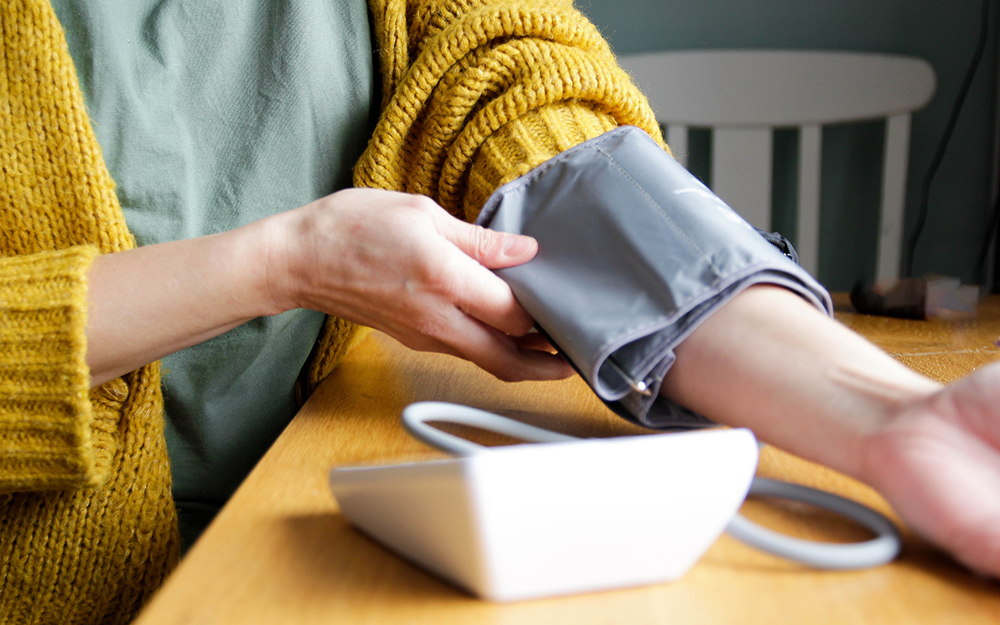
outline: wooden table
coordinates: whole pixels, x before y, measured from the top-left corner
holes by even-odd
[[[1000,584],[971,575],[937,551],[908,535],[903,557],[891,565],[858,572],[826,572],[807,569],[754,551],[724,536],[681,581],[647,587],[501,605],[476,600],[399,559],[348,526],[326,486],[327,469],[335,465],[435,455],[405,434],[398,424],[399,411],[409,402],[431,399],[465,403],[580,436],[608,436],[639,433],[639,429],[610,414],[580,381],[504,384],[454,358],[408,351],[384,335],[372,334],[308,402],[141,615],[139,624],[306,623],[483,623],[512,624],[569,623],[1000,623]],[[1000,296],[985,301],[977,323],[954,324],[895,320],[838,312],[838,319],[864,334],[911,367],[946,382],[1000,357]],[[810,509],[752,501],[743,506],[749,516],[786,532],[831,540],[864,539],[864,529]],[[848,495],[886,510],[884,502],[871,490],[836,473],[769,448],[763,453],[760,473],[790,479]]]

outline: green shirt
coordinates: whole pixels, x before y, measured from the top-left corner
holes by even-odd
[[[63,25],[89,109],[128,224],[141,246],[230,230],[276,212],[293,209],[350,184],[350,169],[367,142],[374,81],[368,17],[364,0],[130,0],[52,0]],[[163,359],[167,441],[183,535],[190,540],[224,502],[297,411],[293,386],[320,330],[325,316],[313,311],[297,310],[273,317],[258,318],[216,338]]]

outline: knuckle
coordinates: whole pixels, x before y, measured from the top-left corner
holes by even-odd
[[[442,209],[431,198],[425,195],[417,194],[410,194],[407,196],[408,200],[408,205],[419,212],[431,215],[437,214]]]
[[[450,302],[456,299],[457,287],[457,280],[452,271],[434,263],[426,262],[415,266],[417,278],[425,291],[440,299]]]
[[[494,231],[476,225],[471,227],[469,234],[470,240],[470,249],[474,250],[477,258],[486,259],[498,255],[502,250],[502,237]]]
[[[534,326],[534,320],[526,313],[514,315],[511,321],[511,335],[521,337],[526,335],[531,331]]]
[[[425,310],[415,314],[412,318],[412,328],[420,335],[439,341],[443,341],[447,338],[451,324],[447,316],[440,311],[432,310]]]
[[[435,263],[431,261],[420,242],[417,242],[413,251],[409,253],[404,261],[405,265],[403,269],[404,274],[414,280],[420,285],[424,285],[435,279],[436,274],[440,272],[440,270]]]

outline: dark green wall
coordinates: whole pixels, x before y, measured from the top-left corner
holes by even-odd
[[[867,51],[920,56],[930,61],[938,75],[938,92],[928,107],[914,116],[907,202],[907,235],[915,220],[922,179],[929,167],[976,44],[982,6],[979,0],[940,1],[936,0],[667,0],[577,0],[577,6],[596,23],[618,54],[658,50],[702,48],[801,48]],[[966,282],[980,282],[981,271],[975,264],[986,230],[992,181],[997,81],[996,6],[988,48],[931,191],[927,223],[915,254],[914,274],[933,272],[959,276]],[[857,279],[871,279],[874,273],[875,217],[877,211],[882,123],[855,125],[824,130],[823,209],[820,278],[831,290],[848,290]],[[786,177],[776,185],[776,224],[787,233],[793,231],[794,178]],[[776,139],[777,170],[794,172],[795,133],[785,133]]]

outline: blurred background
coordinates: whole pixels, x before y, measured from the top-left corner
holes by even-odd
[[[986,2],[988,34],[985,46],[946,151],[929,190],[926,221],[913,254],[913,276],[944,273],[1000,293],[998,260],[992,245],[981,267],[979,263],[995,208],[998,182],[998,55],[997,18],[1000,1],[978,0],[809,0],[577,0],[575,5],[594,21],[619,55],[662,50],[744,48],[844,50],[909,55],[925,58],[935,69],[939,89],[928,106],[913,116],[906,209],[906,240],[914,230],[923,187],[979,42]],[[847,291],[859,280],[871,281],[874,276],[876,235],[884,128],[883,121],[824,127],[820,263],[819,278],[830,290]],[[773,227],[794,239],[797,132],[790,130],[775,133]],[[709,132],[692,132],[689,148],[690,170],[707,178],[711,144]]]

